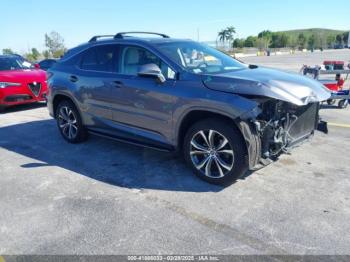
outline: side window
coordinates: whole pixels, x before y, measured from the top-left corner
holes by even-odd
[[[143,48],[131,46],[127,46],[123,47],[120,53],[121,54],[120,67],[120,73],[128,75],[137,75],[140,66],[147,64],[156,64],[161,70],[164,76],[168,79],[175,79],[175,72],[165,63],[158,57],[152,53],[147,50]]]
[[[115,45],[106,45],[102,46],[99,46],[93,47],[89,49],[83,54],[80,65],[80,68],[84,70],[90,70],[104,72],[117,72],[116,63],[117,46]]]

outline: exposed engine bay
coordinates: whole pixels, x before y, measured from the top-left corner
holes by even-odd
[[[260,99],[260,108],[262,112],[256,119],[254,123],[258,131],[261,141],[261,157],[266,159],[269,158],[274,158],[283,153],[288,153],[291,148],[304,140],[308,137],[311,136],[318,125],[319,119],[318,113],[319,107],[319,103],[311,103],[304,106],[299,106],[283,101],[265,98]]]

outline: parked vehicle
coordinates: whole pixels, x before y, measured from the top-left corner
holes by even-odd
[[[318,66],[312,67],[305,65],[304,64],[300,72],[305,76],[309,76],[318,81],[326,87],[332,93],[331,98],[327,100],[327,105],[334,105],[338,100],[338,106],[340,109],[344,109],[348,107],[350,98],[350,90],[344,87],[349,78],[350,72],[350,64],[346,67],[344,61],[324,61],[323,67]],[[321,76],[327,76],[332,76],[333,74],[333,79],[325,78],[321,78]]]
[[[344,49],[345,48],[343,44],[335,44],[334,47],[334,49]]]
[[[95,36],[88,42],[68,51],[62,59],[52,68],[48,70],[48,83],[49,87],[48,104],[49,113],[57,120],[58,128],[64,139],[71,143],[78,143],[86,140],[89,133],[163,150],[182,152],[187,162],[199,178],[214,184],[227,185],[233,182],[248,170],[267,164],[311,136],[318,127],[320,102],[330,98],[330,92],[321,84],[311,79],[295,74],[244,64],[223,53],[207,46],[188,40],[173,39],[163,34],[147,33],[161,36],[146,38],[138,37],[130,33],[119,33],[114,36]]]
[[[40,69],[45,70],[43,71],[47,71],[50,68],[55,64],[57,63],[57,60],[53,59],[45,59],[41,61],[38,64]]]
[[[45,101],[47,92],[46,75],[44,71],[35,69],[33,65],[15,55],[4,55],[0,57],[0,111],[6,107],[20,104],[40,102],[41,101]]]

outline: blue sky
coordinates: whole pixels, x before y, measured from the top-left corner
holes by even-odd
[[[227,26],[235,26],[239,37],[254,35],[265,29],[275,30],[284,30],[317,27],[350,30],[350,0],[337,0],[325,5],[325,1],[307,0],[267,0],[263,1],[255,0],[236,1],[232,0],[208,0],[204,1],[190,0],[130,0],[124,1],[114,0],[62,0],[58,1],[36,0],[1,0],[0,50],[8,47],[18,52],[24,52],[32,47],[36,47],[40,50],[44,50],[44,34],[53,30],[59,32],[64,38],[67,47],[72,47],[86,41],[92,36],[98,34],[113,34],[119,31],[142,30],[162,32],[174,37],[197,39],[197,29],[201,41],[215,40],[218,31]]]

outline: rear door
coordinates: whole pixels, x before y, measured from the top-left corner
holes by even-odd
[[[118,46],[113,44],[101,45],[93,47],[85,51],[82,55],[79,64],[79,76],[72,75],[70,80],[77,83],[79,92],[79,96],[83,105],[82,110],[87,114],[85,114],[92,125],[99,124],[108,124],[105,120],[113,121],[113,118],[111,108],[111,104],[114,102],[112,96],[112,89],[117,69],[117,66],[115,58],[118,51]]]

